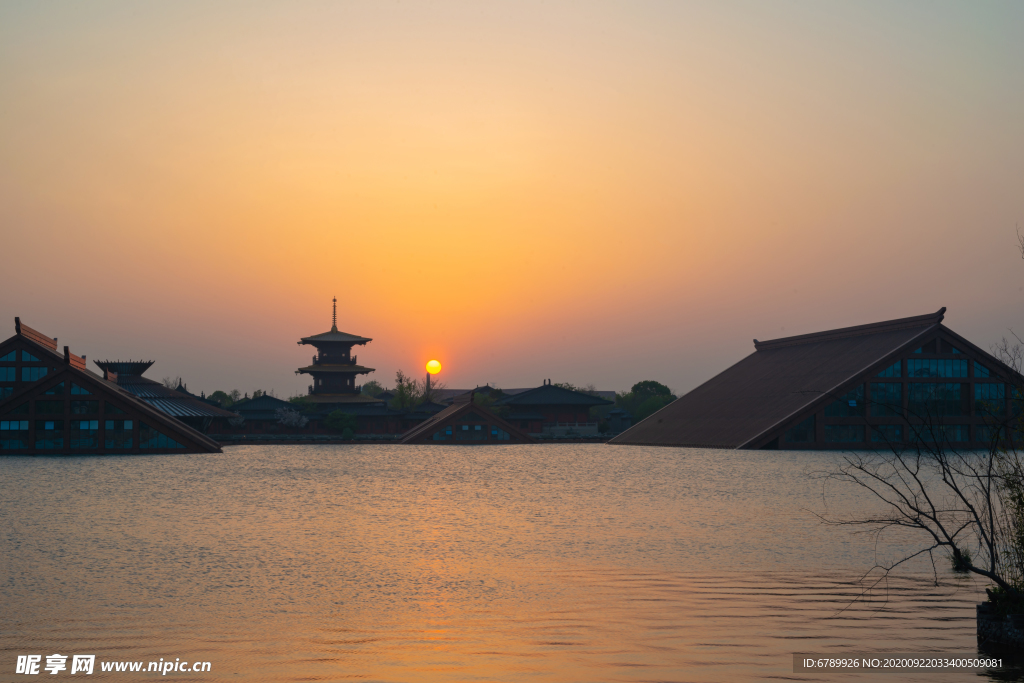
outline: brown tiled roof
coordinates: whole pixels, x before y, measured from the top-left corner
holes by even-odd
[[[51,338],[44,334],[24,324],[20,321],[20,317],[15,317],[16,334],[21,335],[31,340],[36,343],[44,346],[54,352],[57,350],[57,338]]]
[[[945,308],[933,314],[762,342],[755,340],[755,352],[611,440],[615,444],[740,448],[836,393],[845,385],[877,368],[882,370],[887,359],[921,341],[921,337],[940,328],[944,313]]]

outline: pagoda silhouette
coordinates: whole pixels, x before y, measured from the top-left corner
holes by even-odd
[[[313,379],[313,384],[309,386],[307,402],[329,404],[378,403],[379,400],[361,394],[361,387],[355,384],[357,376],[374,372],[373,368],[358,365],[356,356],[352,354],[352,347],[369,343],[372,339],[339,331],[336,324],[337,302],[336,296],[333,300],[332,326],[330,331],[303,338],[297,344],[314,346],[317,350],[317,354],[313,356],[311,365],[297,369],[296,374],[310,374]]]

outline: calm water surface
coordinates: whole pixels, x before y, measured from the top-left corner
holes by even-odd
[[[825,453],[749,452],[580,445],[460,447],[363,445],[234,447],[216,455],[0,459],[0,680],[33,680],[14,674],[16,654],[91,653],[101,660],[210,660],[211,674],[168,674],[175,680],[340,681],[647,681],[870,680],[867,674],[816,676],[792,673],[792,653],[929,652],[976,653],[973,609],[983,595],[983,583],[957,579],[942,562],[938,588],[926,564],[917,564],[863,601],[858,579],[875,561],[904,551],[908,539],[875,540],[821,525],[809,510],[847,513],[871,504],[854,490],[824,490],[811,473],[829,468],[839,456]],[[964,680],[973,674],[877,675],[880,680]],[[92,679],[132,680],[132,674],[100,673]]]

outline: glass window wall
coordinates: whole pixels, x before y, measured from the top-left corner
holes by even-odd
[[[864,441],[864,427],[861,425],[824,425],[825,442],[840,443],[858,443]]]
[[[48,450],[57,449],[62,449],[64,444],[63,425],[63,421],[59,420],[36,420],[35,445],[36,449]]]
[[[70,445],[72,449],[99,449],[99,444],[98,438],[99,424],[98,420],[71,420],[71,426]]]
[[[878,374],[878,377],[892,377],[897,378],[901,377],[902,361],[898,361],[893,364]]]
[[[864,389],[862,384],[825,407],[825,417],[862,417],[864,414],[864,401],[863,399]]]
[[[108,449],[126,449],[132,447],[132,440],[133,421],[129,420],[105,420],[105,447]]]
[[[877,417],[894,416],[898,417],[902,416],[902,383],[871,383],[871,404],[870,415]]]
[[[140,447],[144,449],[152,448],[157,449],[182,448],[184,447],[179,443],[143,422],[140,422]]]
[[[5,450],[28,449],[29,420],[2,420],[0,423],[0,449]]]
[[[807,443],[814,442],[815,438],[815,416],[811,415],[810,417],[786,431],[783,438],[784,442],[789,443]]]

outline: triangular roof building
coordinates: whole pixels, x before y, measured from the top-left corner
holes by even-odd
[[[456,398],[452,405],[435,414],[406,432],[402,437],[401,444],[414,443],[453,443],[463,445],[503,444],[516,443],[531,443],[536,442],[531,436],[481,406],[474,404],[472,392]]]
[[[119,387],[116,383],[116,373],[109,371],[104,378],[86,369],[86,359],[71,353],[66,346],[62,357],[56,350],[57,341],[24,325],[16,318],[16,335],[0,343],[0,454],[44,455],[174,453],[179,452],[221,452],[218,443]]]
[[[761,342],[754,339],[755,352],[611,440],[615,444],[708,447],[739,449],[840,449],[874,448],[921,439],[946,441],[963,446],[987,446],[998,423],[1010,411],[1011,386],[1020,386],[1021,376],[988,353],[943,325],[945,307],[937,313]]]

